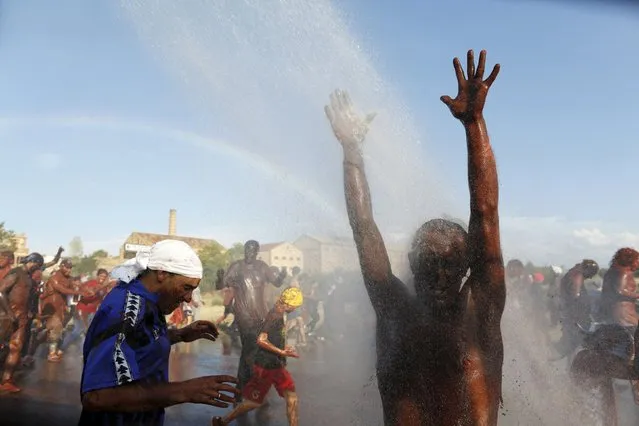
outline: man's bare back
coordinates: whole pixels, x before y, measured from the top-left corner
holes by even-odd
[[[496,425],[501,394],[501,376],[503,353],[500,323],[505,301],[505,280],[499,235],[497,171],[483,116],[486,95],[499,70],[498,64],[489,77],[484,81],[485,52],[481,53],[477,70],[471,50],[468,54],[467,80],[458,59],[453,62],[460,90],[456,98],[442,97],[443,101],[464,125],[467,134],[471,212],[468,232],[455,223],[441,219],[427,221],[415,234],[409,260],[415,283],[416,295],[410,294],[406,286],[393,275],[385,245],[373,217],[370,193],[366,179],[360,146],[374,115],[361,119],[354,111],[348,95],[340,90],[333,94],[325,112],[344,151],[344,177],[347,208],[367,291],[377,315],[377,367],[378,381],[386,426],[461,425]]]

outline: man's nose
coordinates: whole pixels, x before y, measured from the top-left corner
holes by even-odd
[[[189,291],[184,297],[184,301],[188,303],[190,303],[192,299],[192,291]]]

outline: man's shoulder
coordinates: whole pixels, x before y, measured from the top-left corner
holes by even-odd
[[[278,325],[279,322],[284,322],[284,313],[280,313],[272,309],[266,316],[263,323],[261,328],[263,332],[267,332],[274,327]]]
[[[135,289],[135,287],[119,284],[108,293],[104,298],[101,304],[100,308],[112,310],[121,311],[127,307],[124,305],[135,304],[140,305],[145,303],[145,297],[144,293]]]

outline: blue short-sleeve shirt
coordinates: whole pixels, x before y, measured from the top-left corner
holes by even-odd
[[[135,382],[151,384],[168,382],[168,369],[171,344],[168,337],[165,319],[157,305],[157,295],[148,291],[138,279],[128,284],[120,283],[104,299],[95,315],[87,332],[83,349],[84,365],[81,386],[81,393],[120,386]],[[164,420],[164,408],[151,411],[137,413],[115,412],[96,412],[83,410],[79,425],[162,425]]]

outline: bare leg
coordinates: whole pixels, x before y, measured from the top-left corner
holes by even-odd
[[[14,385],[13,384],[13,373],[19,361],[24,341],[27,322],[26,314],[23,316],[20,312],[18,315],[18,325],[11,337],[9,344],[9,353],[5,361],[4,370],[2,380],[3,390],[11,392],[18,392],[21,390]]]
[[[284,396],[286,403],[287,417],[289,426],[298,426],[299,413],[298,404],[298,398],[296,392],[286,391]]]
[[[299,339],[302,345],[306,345],[306,337],[304,320],[301,316],[297,318],[296,317],[296,321],[298,326],[298,331]]]
[[[262,404],[247,400],[245,400],[239,404],[226,416],[222,420],[222,424],[227,425],[238,417],[251,411],[259,407]]]
[[[49,347],[48,362],[59,362],[61,359],[58,353],[58,343],[62,334],[63,328],[63,324],[61,319],[56,313],[50,317],[47,321],[48,339]]]

